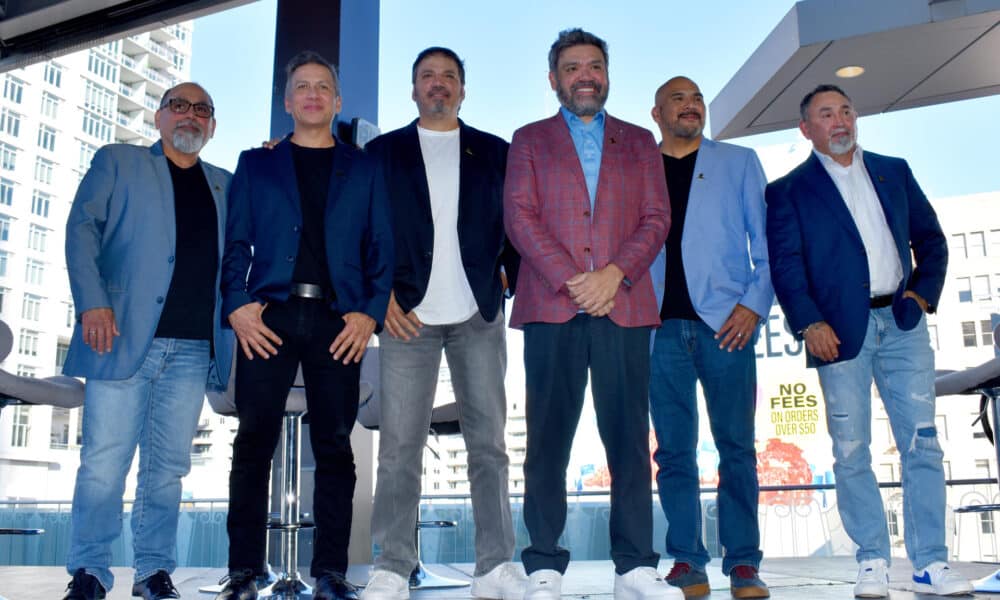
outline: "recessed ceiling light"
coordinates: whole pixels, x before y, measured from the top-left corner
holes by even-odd
[[[853,78],[861,75],[866,71],[862,66],[854,65],[849,65],[840,68],[835,71],[835,75],[841,78]]]

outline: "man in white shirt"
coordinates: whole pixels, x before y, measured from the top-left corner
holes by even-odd
[[[813,143],[814,151],[803,164],[766,187],[768,245],[773,287],[793,331],[806,342],[808,366],[817,367],[824,396],[828,429],[832,439],[838,508],[846,531],[858,547],[859,576],[854,590],[856,597],[887,597],[890,542],[882,500],[871,465],[871,387],[873,378],[887,412],[902,465],[905,547],[913,568],[912,589],[919,593],[958,595],[972,593],[970,583],[948,567],[945,520],[945,483],[935,421],[934,362],[924,313],[933,313],[941,293],[947,266],[947,243],[935,214],[904,160],[862,151],[856,142],[856,114],[849,96],[836,85],[820,85],[804,97],[800,106],[802,134]]]
[[[506,401],[504,385],[506,362],[505,327],[502,305],[505,289],[513,290],[519,258],[506,241],[503,227],[502,196],[508,143],[466,125],[457,116],[465,94],[463,61],[449,48],[431,47],[418,54],[412,69],[413,95],[420,117],[407,126],[374,139],[366,148],[376,163],[375,194],[384,195],[391,208],[397,252],[392,294],[380,343],[380,433],[377,480],[372,519],[373,541],[382,549],[362,598],[366,600],[403,600],[409,597],[408,579],[417,562],[414,532],[420,502],[421,459],[428,434],[442,351],[447,358],[468,456],[468,472],[475,525],[476,566],[471,591],[475,597],[520,600],[526,580],[521,569],[512,563],[514,536],[508,493],[508,459],[505,446]]]

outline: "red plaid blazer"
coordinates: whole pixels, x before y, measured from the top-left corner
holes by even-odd
[[[507,234],[523,258],[509,325],[517,329],[529,322],[563,323],[573,318],[579,310],[569,296],[565,282],[590,266],[597,270],[612,262],[624,271],[626,280],[617,292],[610,320],[623,327],[660,325],[659,312],[648,269],[665,241],[670,223],[668,195],[661,155],[649,131],[607,115],[599,179],[593,216],[582,169],[564,117],[559,114],[516,130],[509,150],[504,193],[504,217]]]

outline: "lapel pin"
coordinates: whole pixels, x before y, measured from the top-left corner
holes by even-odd
[[[217,191],[221,191],[221,187],[217,184],[214,186],[214,190]]]
[[[614,144],[617,143],[615,137],[610,137],[609,140],[610,144]]]
[[[697,179],[702,180],[706,179],[705,178],[703,173],[699,173],[697,177]]]
[[[467,147],[465,150],[465,154],[469,155],[470,156],[474,156],[474,154],[471,148]]]
[[[880,183],[884,183],[885,181],[885,180],[884,176],[880,175],[879,174],[878,179]]]

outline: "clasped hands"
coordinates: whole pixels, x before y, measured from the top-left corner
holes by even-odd
[[[601,317],[608,315],[614,307],[614,298],[624,278],[624,273],[617,265],[610,263],[604,267],[595,271],[579,273],[568,280],[565,284],[570,297],[583,311],[592,316]]]

